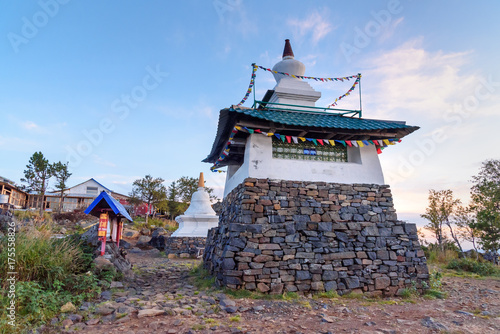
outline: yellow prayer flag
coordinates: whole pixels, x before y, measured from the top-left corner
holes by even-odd
[[[388,139],[383,139],[383,141],[386,145],[390,145],[390,143]]]
[[[240,126],[236,126],[234,127],[238,130],[241,130],[241,127]]]
[[[364,147],[364,145],[362,141],[356,141],[360,147]]]
[[[333,146],[335,146],[335,141],[333,140],[329,140],[330,144]]]
[[[272,136],[275,134],[271,132],[269,132],[268,131],[267,136]]]
[[[306,138],[302,137],[298,137],[301,141],[305,142],[306,140]]]

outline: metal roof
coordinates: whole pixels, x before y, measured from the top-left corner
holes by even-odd
[[[416,128],[408,125],[400,121],[390,121],[358,118],[342,116],[337,114],[330,114],[325,112],[297,111],[288,111],[265,109],[231,109],[228,111],[248,115],[257,118],[282,124],[298,126],[325,128],[347,129],[354,130],[379,130]]]
[[[101,213],[101,209],[106,209],[110,208],[116,215],[121,216],[127,219],[132,222],[133,221],[131,217],[121,203],[120,203],[115,199],[104,191],[102,191],[99,196],[95,199],[85,211],[84,210],[85,214],[90,214],[94,216],[99,217],[100,213]]]
[[[237,108],[233,107],[220,110],[217,133],[210,153],[202,162],[215,162],[222,152],[235,125],[241,124],[241,122],[249,122],[262,125],[262,127],[281,129],[279,134],[285,134],[282,132],[302,130],[308,131],[311,137],[324,138],[326,134],[332,134],[333,136],[348,135],[352,137],[370,136],[374,139],[392,138],[396,138],[400,139],[409,134],[419,129],[419,127],[407,125],[405,121],[391,121],[351,117],[333,113],[312,111],[294,110],[295,111],[266,108]]]

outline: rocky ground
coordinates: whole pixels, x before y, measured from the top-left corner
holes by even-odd
[[[292,300],[233,299],[220,291],[200,291],[193,285],[193,280],[188,274],[191,269],[199,264],[200,260],[179,260],[169,259],[155,250],[141,250],[132,247],[128,256],[134,267],[135,278],[124,282],[113,282],[110,290],[103,292],[99,302],[84,304],[77,312],[68,308],[68,312],[53,321],[50,332],[83,333],[118,333],[122,334],[143,333],[341,333],[428,333],[435,332],[458,333],[500,333],[500,280],[448,277],[443,278],[443,289],[449,296],[445,299],[428,299],[417,297],[408,300],[400,298],[369,300],[360,297],[316,298],[310,296]]]

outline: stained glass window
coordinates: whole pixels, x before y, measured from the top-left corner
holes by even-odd
[[[302,142],[300,139],[297,144],[292,142],[293,143],[284,142],[274,137],[272,141],[273,158],[300,160],[326,161],[335,162],[347,162],[347,148],[340,144],[334,146],[317,144],[319,145],[314,145],[314,143],[308,141]]]

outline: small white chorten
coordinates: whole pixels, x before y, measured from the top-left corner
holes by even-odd
[[[216,214],[211,205],[209,194],[207,192],[204,187],[204,180],[203,173],[200,173],[200,177],[197,191],[193,195],[189,206],[183,215],[179,216],[175,219],[179,224],[179,228],[170,237],[207,237],[208,230],[218,226],[219,217]]]

